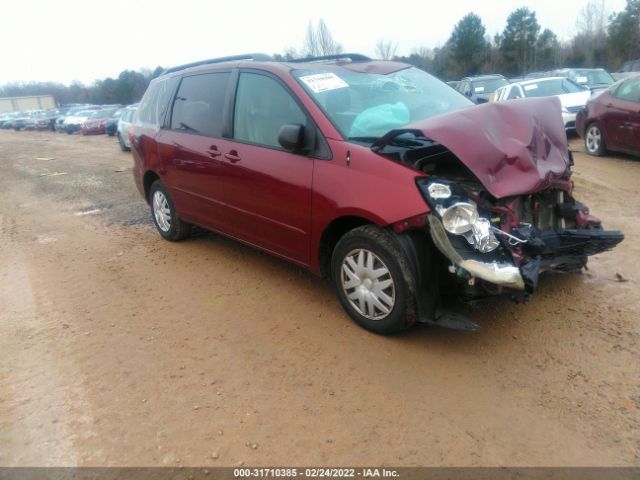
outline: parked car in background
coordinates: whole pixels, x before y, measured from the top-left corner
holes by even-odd
[[[635,59],[637,60],[626,61],[618,72],[612,73],[613,79],[618,80],[632,76],[636,73],[640,72],[640,59]]]
[[[8,129],[12,128],[13,123],[13,119],[19,116],[21,112],[9,112],[1,114],[0,115],[0,128],[4,129]]]
[[[462,78],[457,86],[457,90],[475,103],[484,103],[488,102],[492,93],[498,88],[509,83],[509,82],[504,76],[497,74],[493,74],[489,75],[486,75]]]
[[[585,108],[578,113],[576,121],[576,128],[579,135],[584,138],[586,151],[590,154],[597,156],[603,155],[609,150],[640,156],[640,74],[619,81],[605,91],[589,100]]]
[[[419,322],[475,330],[478,325],[448,310],[442,300],[444,292],[463,292],[467,299],[504,293],[522,301],[535,291],[541,271],[577,272],[586,266],[587,257],[610,249],[623,240],[622,232],[602,230],[601,222],[574,198],[571,161],[557,97],[477,106],[428,73],[405,63],[372,60],[356,53],[278,63],[263,55],[216,59],[173,68],[151,82],[141,102],[129,134],[134,163],[133,174],[137,189],[149,205],[159,236],[172,242],[188,237],[193,224],[219,232],[332,279],[340,303],[355,322],[376,333],[393,334]]]
[[[586,87],[590,89],[592,93],[598,92],[607,88],[615,82],[614,78],[605,69],[599,68],[564,68],[550,71],[548,77],[566,77],[578,84]]]
[[[457,87],[460,82],[458,81],[446,81],[447,85],[451,86],[452,88],[457,89]]]
[[[132,148],[129,139],[129,133],[135,112],[137,111],[138,105],[136,104],[126,107],[123,111],[118,122],[117,137],[120,147],[122,151],[128,151]]]
[[[44,110],[35,110],[30,112],[29,116],[24,124],[23,129],[31,131],[37,129],[37,122],[44,114]]]
[[[112,107],[110,108],[103,108],[92,113],[83,123],[80,129],[81,134],[85,135],[92,134],[102,134],[106,133],[106,125],[115,112],[119,110],[119,107],[116,108]]]
[[[58,109],[53,110],[47,110],[41,111],[34,113],[31,117],[27,122],[25,126],[26,130],[55,130],[55,122],[59,114]]]
[[[527,80],[504,86],[497,90],[492,97],[492,101],[498,102],[522,98],[543,97],[554,96],[559,98],[562,106],[562,118],[566,130],[571,130],[575,129],[575,120],[577,112],[584,107],[591,94],[590,90],[585,87],[579,85],[566,77],[552,77]]]
[[[66,119],[75,115],[79,112],[92,109],[95,106],[86,104],[84,105],[75,105],[68,108],[58,117],[56,121],[55,126],[56,131],[61,132],[66,132],[65,123]]]
[[[117,132],[117,128],[119,119],[123,112],[123,108],[118,108],[108,120],[106,124],[106,132],[108,136],[115,136]]]
[[[95,113],[96,109],[87,110],[85,109],[66,116],[63,123],[64,131],[68,134],[72,134],[80,130],[83,123]]]
[[[527,74],[524,76],[524,80],[533,79],[544,78],[550,76],[549,74],[548,76],[548,72],[539,71],[537,72],[531,72]]]
[[[17,112],[17,114],[9,120],[9,128],[13,128],[15,131],[19,131],[25,128],[27,124],[30,120],[34,112],[30,111],[26,111],[24,112]]]

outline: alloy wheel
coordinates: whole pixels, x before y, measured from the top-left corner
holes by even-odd
[[[159,228],[164,232],[168,232],[171,226],[171,213],[168,201],[166,197],[162,191],[156,190],[153,195],[153,211],[156,222]]]
[[[598,152],[602,143],[602,136],[599,126],[593,125],[588,128],[585,139],[586,147],[589,153],[594,153]]]

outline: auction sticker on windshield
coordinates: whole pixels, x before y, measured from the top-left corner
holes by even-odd
[[[348,84],[338,76],[331,72],[316,74],[299,77],[314,93],[318,93],[337,89],[341,88],[348,87]]]

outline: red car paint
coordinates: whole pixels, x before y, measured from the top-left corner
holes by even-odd
[[[179,215],[187,221],[215,230],[320,273],[318,250],[322,234],[332,222],[344,217],[357,217],[379,225],[388,225],[430,211],[415,184],[415,178],[425,175],[375,154],[367,147],[345,142],[339,133],[283,66],[275,63],[262,67],[278,76],[302,102],[326,139],[332,154],[332,160],[315,159],[278,150],[244,144],[228,139],[215,139],[167,130],[157,130],[137,125],[133,126],[130,135],[134,160],[134,176],[138,190],[146,196],[143,178],[148,171],[154,171],[165,181],[175,202]],[[376,71],[384,72],[399,68],[392,61],[375,65]],[[241,68],[252,68],[252,63],[242,62],[235,66]],[[225,157],[233,152],[239,158],[234,163]],[[211,157],[210,150],[216,150],[222,154]],[[347,152],[351,158],[347,166]]]
[[[499,198],[536,192],[548,188],[568,174],[570,160],[565,130],[562,120],[560,101],[554,97],[516,100],[502,103],[490,103],[441,115],[406,127],[420,129],[425,136],[447,147],[470,169],[494,197]]]
[[[330,159],[313,158],[276,149],[242,143],[229,138],[212,138],[135,123],[130,132],[134,164],[133,172],[137,188],[147,200],[149,182],[158,177],[164,182],[175,202],[177,212],[185,221],[212,229],[305,267],[317,274],[321,274],[320,248],[324,232],[338,221],[354,218],[381,226],[393,226],[395,231],[403,231],[431,211],[416,185],[416,180],[427,174],[374,152],[368,146],[346,141],[306,92],[290,74],[290,65],[274,62],[260,63],[259,70],[277,77],[300,102],[319,129],[330,151]],[[493,196],[498,198],[531,193],[553,186],[570,190],[569,171],[570,158],[558,99],[542,98],[471,107],[435,117],[406,127],[420,130],[427,137],[447,147],[475,174]],[[339,68],[362,72],[387,73],[407,67],[393,62],[342,63]],[[257,71],[255,62],[236,62],[225,65],[226,71]],[[189,74],[211,71],[211,66],[189,68]]]
[[[636,100],[624,99],[616,97],[615,93],[618,87],[627,82],[637,81],[640,77],[636,76],[625,79],[589,100],[585,108],[577,113],[576,120],[576,129],[579,135],[584,138],[587,127],[594,122],[598,122],[602,127],[605,141],[606,149],[634,155],[640,156],[640,89],[637,89]]]
[[[106,133],[106,124],[110,117],[103,118],[86,120],[81,127],[80,131],[82,135],[93,134],[102,134]]]

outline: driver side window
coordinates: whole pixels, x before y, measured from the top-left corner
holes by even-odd
[[[253,73],[242,72],[239,79],[234,112],[234,139],[247,142],[281,149],[278,139],[278,132],[283,124],[297,124],[306,125],[307,121],[306,115],[284,87],[271,77]]]

